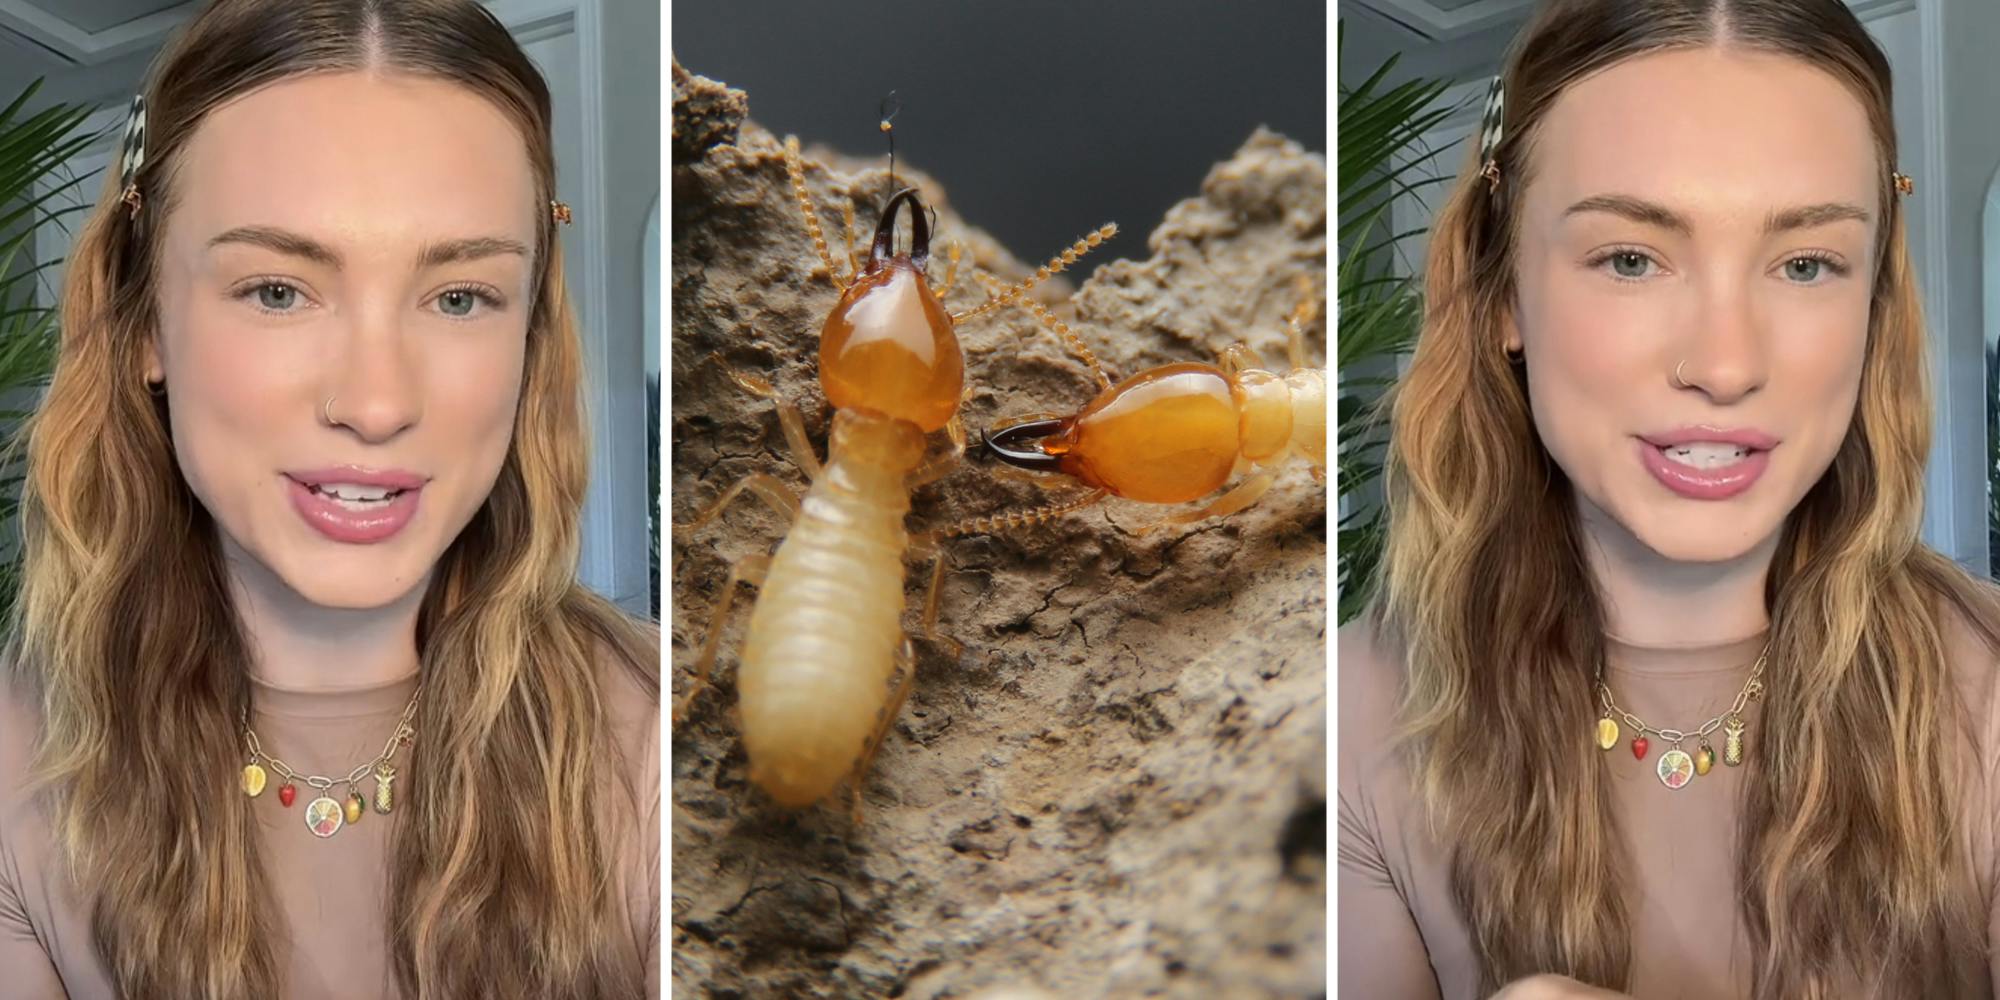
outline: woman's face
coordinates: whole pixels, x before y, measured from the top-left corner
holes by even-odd
[[[1524,350],[1534,420],[1543,443],[1577,489],[1585,523],[1600,531],[1606,517],[1660,556],[1681,562],[1734,560],[1769,538],[1831,463],[1855,410],[1869,320],[1881,171],[1864,107],[1837,79],[1793,58],[1707,47],[1635,57],[1572,85],[1552,105],[1531,153],[1534,173],[1524,194],[1517,251],[1518,299],[1507,346]]]
[[[166,381],[175,451],[185,480],[218,523],[231,561],[250,557],[314,605],[374,609],[394,602],[425,582],[434,564],[489,494],[510,443],[522,378],[534,264],[536,187],[520,133],[496,107],[468,89],[410,75],[356,72],[299,76],[252,92],[213,111],[192,136],[176,166],[161,259],[160,330],[149,354],[149,378]]]

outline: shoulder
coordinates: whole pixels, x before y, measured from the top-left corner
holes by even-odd
[[[16,827],[20,817],[30,806],[30,785],[36,744],[41,730],[41,714],[38,701],[24,686],[0,672],[0,842],[4,842]]]
[[[1408,778],[1396,734],[1405,670],[1400,648],[1371,621],[1358,620],[1337,630],[1338,745],[1338,789],[1342,807],[1356,816],[1371,817],[1370,828],[1381,823],[1380,811],[1399,812],[1398,803],[1408,795]]]
[[[41,730],[41,713],[33,694],[0,673],[0,930],[14,929],[29,922],[25,901],[37,895],[29,881],[39,877],[43,867],[37,860],[50,850],[47,822],[41,811],[41,799],[32,786],[35,746]]]
[[[608,634],[594,635],[590,644],[604,749],[614,753],[637,816],[643,822],[649,809],[657,813],[660,778],[660,705],[657,625],[628,619]]]
[[[1385,743],[1392,734],[1404,680],[1405,666],[1400,649],[1371,621],[1363,618],[1340,627],[1337,632],[1336,659],[1340,745],[1343,753]]]

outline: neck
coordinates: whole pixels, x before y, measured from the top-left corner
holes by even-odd
[[[267,567],[225,538],[224,553],[238,619],[244,632],[254,676],[272,687],[303,690],[365,687],[404,678],[417,671],[416,618],[430,581],[428,575],[393,603],[378,608],[333,608],[315,604],[300,595]]]
[[[1579,501],[1585,548],[1604,603],[1607,631],[1619,640],[1637,646],[1706,646],[1726,643],[1762,632],[1769,624],[1764,597],[1765,583],[1779,536],[1775,532],[1739,557],[1721,562],[1680,562],[1664,557],[1634,536],[1616,520],[1587,501]]]

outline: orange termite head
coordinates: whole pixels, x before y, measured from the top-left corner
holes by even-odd
[[[867,411],[912,423],[925,432],[942,429],[957,410],[963,383],[963,360],[949,314],[929,288],[923,269],[929,254],[930,232],[914,188],[897,192],[882,213],[866,265],[829,316],[821,333],[819,365],[823,392],[835,408]],[[912,240],[909,254],[893,254],[894,221],[899,208],[906,200],[912,209]]]
[[[1093,488],[1103,488],[1120,497],[1152,503],[1176,503],[1203,497],[1226,482],[1240,455],[1240,418],[1230,378],[1219,369],[1206,364],[1180,363],[1142,371],[1101,392],[1092,402],[1070,418],[1026,422],[985,434],[986,446],[1002,461],[1023,468],[1064,473]]]

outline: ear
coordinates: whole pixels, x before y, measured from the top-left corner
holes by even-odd
[[[159,385],[165,381],[164,367],[158,348],[157,335],[149,335],[146,340],[143,350],[144,364],[144,379],[150,385]]]
[[[1502,319],[1503,348],[1509,355],[1518,355],[1523,352],[1524,347],[1514,312],[1511,308],[1503,312]]]

